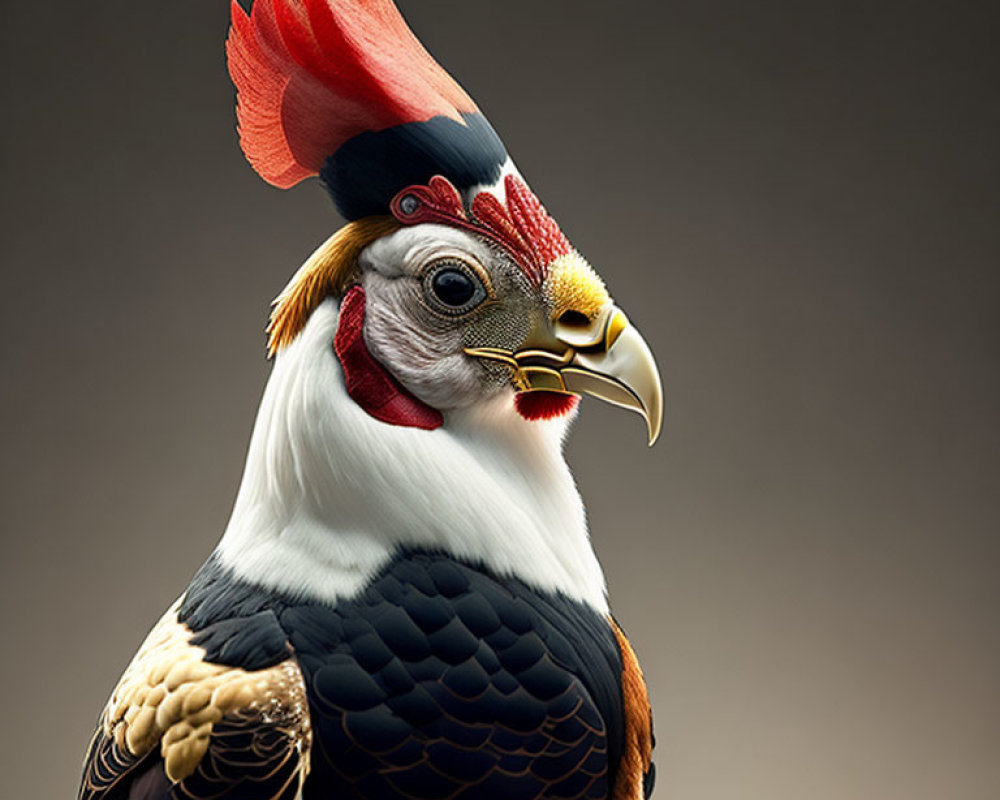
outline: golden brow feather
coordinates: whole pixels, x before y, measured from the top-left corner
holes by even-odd
[[[268,357],[272,357],[280,350],[288,345],[301,332],[313,311],[326,297],[340,295],[357,275],[357,259],[363,249],[373,241],[402,227],[394,218],[386,216],[371,216],[349,223],[331,236],[309,257],[274,301],[266,332],[268,336]]]

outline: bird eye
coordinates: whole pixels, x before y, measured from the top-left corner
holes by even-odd
[[[444,269],[437,272],[432,281],[433,290],[438,299],[449,307],[461,308],[475,295],[475,286],[471,278],[463,272],[455,269]]]
[[[486,299],[487,294],[482,282],[468,266],[457,260],[447,259],[436,263],[427,273],[424,281],[427,298],[434,309],[448,315],[459,315],[470,311]]]

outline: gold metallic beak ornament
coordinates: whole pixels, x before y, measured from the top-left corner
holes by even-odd
[[[663,407],[661,378],[650,348],[622,311],[609,303],[593,320],[563,321],[556,322],[552,331],[554,341],[513,352],[498,348],[481,347],[465,349],[466,355],[502,363],[511,368],[515,386],[522,391],[538,390],[590,395],[641,414],[646,421],[649,446],[655,444],[661,430]]]

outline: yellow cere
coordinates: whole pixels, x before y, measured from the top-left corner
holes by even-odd
[[[566,311],[573,311],[583,314],[589,319],[593,319],[610,300],[610,296],[602,280],[588,263],[579,253],[573,251],[555,259],[550,266],[546,286],[546,290],[552,309],[552,319],[557,319]]]

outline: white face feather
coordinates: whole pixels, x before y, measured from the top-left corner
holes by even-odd
[[[402,545],[438,549],[482,563],[500,574],[515,575],[541,589],[561,592],[606,613],[605,582],[587,535],[585,513],[561,449],[568,421],[527,422],[513,410],[511,392],[495,392],[491,399],[444,411],[445,425],[433,431],[390,425],[374,420],[346,394],[341,370],[332,348],[339,313],[336,302],[329,298],[316,309],[302,333],[278,356],[260,407],[238,500],[219,548],[220,558],[243,579],[328,603],[357,594]],[[370,248],[366,280],[392,280],[391,270],[410,270],[416,262],[378,254],[381,248],[421,248],[420,236],[390,238]],[[435,392],[415,376],[407,379],[414,394]],[[378,352],[392,369],[392,353]],[[379,337],[368,340],[375,353]],[[462,368],[454,371],[461,387]],[[447,234],[472,238],[449,229]]]

